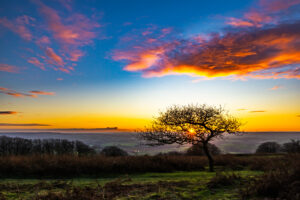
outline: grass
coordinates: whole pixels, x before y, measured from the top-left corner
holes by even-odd
[[[114,199],[139,199],[143,200],[158,199],[238,199],[238,192],[235,186],[227,186],[214,189],[208,189],[207,184],[217,173],[198,171],[193,171],[191,172],[154,173],[148,173],[131,175],[127,175],[119,177],[102,177],[90,179],[86,178],[45,180],[33,179],[0,179],[0,191],[5,199],[33,199],[37,196],[44,196],[50,193],[63,194],[67,188],[77,187],[80,188],[96,188],[100,186],[111,185],[118,183],[118,187],[123,186],[135,186],[130,189],[127,188],[125,193],[114,197]],[[259,175],[263,172],[257,171],[234,171],[243,178]],[[143,194],[139,193],[142,189],[138,187],[143,187]]]

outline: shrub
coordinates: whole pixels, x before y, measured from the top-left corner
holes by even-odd
[[[290,140],[292,141],[284,144],[283,143],[282,151],[288,153],[300,153],[300,140]]]
[[[189,155],[195,155],[200,156],[205,155],[203,150],[203,146],[199,144],[200,145],[193,145],[189,148],[187,149],[186,154]],[[216,145],[208,143],[208,148],[209,152],[213,155],[217,155],[221,154],[221,151],[220,150]]]
[[[281,147],[278,143],[274,142],[265,142],[261,144],[260,144],[256,150],[256,153],[278,153],[280,151]]]
[[[127,152],[120,148],[115,146],[108,146],[104,148],[101,152],[101,154],[105,155],[106,156],[127,156],[128,154]]]
[[[207,186],[209,189],[213,189],[218,188],[225,186],[230,186],[236,184],[237,182],[242,180],[242,177],[239,175],[234,173],[228,174],[230,173],[216,173],[216,176],[211,179],[207,184]]]
[[[31,155],[29,156],[0,156],[0,178],[11,177],[17,178],[45,177],[58,178],[67,177],[82,177],[80,176],[95,177],[111,174],[127,174],[151,172],[166,172],[181,171],[204,170],[204,166],[208,164],[204,157],[182,156],[141,156],[111,157],[100,155],[83,156],[65,155]]]
[[[262,175],[258,177],[250,179],[247,185],[240,191],[243,199],[247,199],[251,197],[264,197],[280,199],[293,200],[300,199],[300,164],[299,157],[289,157],[290,161],[288,165],[274,165],[278,167],[277,168],[266,172]]]

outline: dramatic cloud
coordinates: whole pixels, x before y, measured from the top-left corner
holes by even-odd
[[[28,93],[17,92],[17,91],[6,88],[0,87],[0,95],[1,93],[4,94],[9,95],[15,97],[31,97],[35,98],[39,96],[37,95],[52,95],[56,94],[53,92],[37,91],[31,91]]]
[[[14,20],[9,20],[6,18],[0,18],[0,25],[1,25],[7,28],[13,32],[17,34],[21,37],[26,40],[30,40],[32,39],[32,35],[28,27],[31,23],[35,21],[35,19],[31,17],[24,15],[19,17]]]
[[[0,115],[8,115],[17,114],[17,112],[13,111],[0,111]]]
[[[123,70],[141,72],[143,77],[159,77],[167,75],[178,75],[183,74],[195,77],[199,76],[211,78],[220,77],[226,77],[234,79],[245,79],[249,78],[264,79],[276,79],[281,78],[292,79],[300,79],[300,20],[295,19],[291,19],[287,22],[278,21],[275,23],[267,23],[272,20],[263,19],[260,13],[252,11],[252,14],[247,13],[246,15],[252,22],[256,22],[260,26],[247,26],[233,29],[229,27],[219,34],[215,33],[200,37],[181,38],[180,35],[176,37],[159,38],[158,35],[152,43],[146,42],[152,37],[151,33],[144,32],[145,37],[144,42],[133,45],[133,48],[124,51],[120,50],[114,51],[113,60],[125,60],[127,63]],[[262,25],[261,21],[267,22]]]
[[[13,73],[17,73],[19,71],[17,67],[12,65],[5,64],[1,64],[0,62],[0,71],[8,72]]]
[[[264,110],[255,110],[251,111],[248,112],[252,113],[258,113],[267,112]]]
[[[0,126],[27,126],[25,127],[30,126],[52,126],[48,124],[42,124],[34,123],[22,124],[8,123],[0,123]]]
[[[98,28],[102,26],[96,21],[99,20],[94,17],[90,17],[74,12],[71,1],[59,1],[62,6],[66,9],[66,13],[60,13],[56,10],[48,6],[41,1],[37,0],[33,1],[37,6],[40,13],[44,19],[46,23],[46,30],[48,33],[36,40],[36,44],[45,52],[45,56],[39,56],[42,61],[41,63],[37,58],[30,58],[28,62],[44,70],[45,66],[68,73],[73,70],[74,62],[77,62],[81,57],[85,55],[81,47],[93,44],[93,40],[98,36]],[[51,47],[52,42],[58,44],[58,49]]]
[[[300,4],[300,0],[261,0],[259,3],[258,7],[250,9],[248,12],[246,12],[242,18],[232,18],[234,17],[229,18],[227,24],[229,24],[236,27],[261,27],[266,24],[271,23],[276,23],[281,19],[279,18],[283,18],[289,8],[294,6],[298,4]]]
[[[102,26],[98,23],[100,14],[95,11],[91,11],[89,16],[78,13],[72,7],[73,2],[69,0],[59,0],[59,3],[54,6],[61,8],[57,10],[45,4],[45,1],[35,0],[30,1],[35,4],[41,16],[40,18],[33,18],[26,15],[20,16],[14,19],[9,19],[5,17],[0,18],[0,27],[2,26],[11,31],[17,34],[24,39],[38,46],[43,53],[38,52],[34,53],[33,49],[35,48],[30,49],[32,55],[27,58],[27,62],[43,70],[50,68],[58,71],[62,71],[69,74],[74,68],[74,62],[76,62],[85,55],[84,47],[93,44],[94,39],[99,39],[99,28]],[[0,71],[15,72],[14,68],[6,66],[0,66]],[[61,12],[62,9],[65,12]]]

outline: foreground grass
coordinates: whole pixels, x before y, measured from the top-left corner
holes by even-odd
[[[91,192],[98,192],[99,194],[96,199],[139,199],[143,200],[156,199],[233,199],[239,199],[238,192],[238,183],[235,185],[213,188],[208,188],[207,183],[217,174],[215,173],[202,171],[193,171],[191,172],[154,173],[148,173],[131,175],[127,175],[119,177],[114,176],[106,177],[102,177],[90,179],[86,178],[70,179],[45,179],[41,180],[37,179],[0,179],[0,191],[2,199],[55,199],[52,195],[61,196],[68,196],[66,192],[78,189],[88,193]],[[237,174],[244,178],[259,175],[263,172],[257,171],[233,171]]]

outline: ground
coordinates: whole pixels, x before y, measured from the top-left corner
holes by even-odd
[[[93,193],[97,193],[94,197],[100,197],[94,199],[118,199],[122,200],[129,199],[145,200],[154,199],[220,199],[239,199],[238,193],[239,183],[232,185],[213,188],[209,189],[207,183],[217,174],[213,172],[197,171],[191,172],[156,173],[148,173],[135,175],[111,176],[99,178],[88,178],[66,179],[62,180],[56,179],[49,180],[29,179],[0,179],[0,190],[3,199],[54,199],[53,195],[58,195],[66,196],[71,195],[66,193],[77,191],[78,197],[84,193],[90,194]],[[262,173],[258,171],[233,171],[237,174],[244,178],[258,175]],[[229,170],[228,174],[234,173]]]

